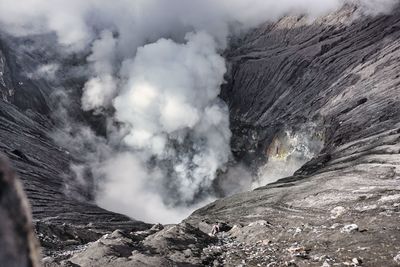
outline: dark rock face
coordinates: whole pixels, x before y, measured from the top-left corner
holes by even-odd
[[[42,114],[49,114],[50,110],[48,97],[53,89],[50,84],[43,79],[39,79],[33,78],[40,64],[42,64],[49,60],[49,54],[45,50],[39,51],[32,46],[32,41],[27,39],[23,40],[6,35],[0,32],[0,89],[2,93],[2,97],[4,101],[15,104],[22,110],[33,110]]]
[[[17,179],[14,172],[11,168],[8,161],[4,156],[0,156],[0,243],[0,262],[2,266],[19,267],[32,267],[39,266],[40,254],[38,243],[36,239],[32,223],[30,210],[27,199],[23,191],[20,183]]]
[[[275,134],[285,127],[295,127],[309,121],[314,121],[322,125],[326,132],[324,151],[328,152],[341,145],[394,128],[399,117],[398,100],[398,49],[399,25],[398,10],[391,15],[369,18],[363,17],[359,19],[352,17],[355,11],[350,8],[346,8],[341,11],[308,24],[305,18],[287,17],[275,24],[263,26],[244,37],[238,48],[226,52],[230,65],[229,83],[224,87],[223,96],[230,106],[232,124],[235,139],[231,142],[238,157],[257,158],[267,149]],[[252,142],[247,141],[253,132],[257,138]],[[245,151],[253,151],[252,155]]]

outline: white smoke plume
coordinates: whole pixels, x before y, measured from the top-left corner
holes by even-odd
[[[105,30],[100,35],[99,39],[95,40],[92,45],[92,54],[87,59],[92,68],[92,71],[95,76],[88,81],[84,87],[82,99],[82,108],[87,111],[104,107],[109,106],[115,94],[117,86],[117,82],[114,77],[116,65],[116,51],[117,41],[113,36],[112,32]]]
[[[220,53],[226,46],[230,34],[248,29],[266,21],[273,21],[287,14],[305,14],[316,17],[337,9],[348,0],[284,0],[278,1],[268,0],[93,0],[0,0],[0,29],[16,35],[56,33],[59,44],[68,53],[89,54],[86,61],[91,74],[83,88],[82,110],[100,112],[113,109],[107,140],[92,138],[101,148],[101,153],[94,149],[87,158],[95,176],[103,178],[97,200],[101,206],[147,221],[173,222],[186,216],[192,208],[187,207],[210,198],[207,192],[211,186],[218,170],[223,170],[230,158],[230,143],[229,116],[227,107],[218,97],[226,68]],[[381,3],[388,7],[396,1],[386,0],[370,0],[359,2],[365,8],[374,8]],[[93,132],[81,135],[86,141]]]
[[[397,0],[366,0],[368,1],[362,0],[352,0],[349,2],[357,4],[360,7],[359,12],[362,15],[373,15],[384,14],[388,13],[393,9],[395,5],[399,3],[399,1]]]

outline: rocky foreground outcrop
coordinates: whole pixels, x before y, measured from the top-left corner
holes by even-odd
[[[276,23],[263,25],[237,40],[225,54],[229,62],[228,82],[223,89],[222,96],[230,107],[233,135],[232,145],[236,159],[256,167],[268,158],[271,144],[285,130],[295,132],[310,124],[315,125],[324,144],[320,153],[292,176],[254,190],[222,199],[196,211],[180,225],[153,226],[133,221],[123,216],[107,212],[84,200],[68,199],[64,193],[64,177],[71,156],[62,149],[58,148],[45,133],[47,119],[37,110],[22,112],[13,105],[0,101],[1,120],[5,122],[0,124],[1,148],[12,158],[21,177],[31,201],[38,234],[45,251],[44,266],[330,266],[398,266],[400,262],[400,36],[400,8],[390,14],[371,17],[357,15],[356,8],[348,6],[340,11],[312,22],[302,17],[286,17]],[[222,223],[221,232],[214,237],[208,235],[216,221]]]
[[[23,266],[39,267],[40,259],[40,251],[38,242],[35,235],[31,219],[31,214],[28,201],[22,189],[20,182],[17,178],[8,161],[4,156],[0,155],[0,243],[0,266],[16,267]]]

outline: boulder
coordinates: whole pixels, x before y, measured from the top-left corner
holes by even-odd
[[[29,204],[21,185],[15,173],[11,167],[8,159],[1,155],[0,158],[0,242],[0,262],[2,266],[13,267],[39,267],[40,253],[31,218],[31,214]]]

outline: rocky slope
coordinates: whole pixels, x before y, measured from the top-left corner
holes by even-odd
[[[46,113],[47,102],[45,89],[28,105],[17,101],[20,85],[9,62],[25,63],[27,58],[7,56],[11,48],[3,44],[0,65],[0,84],[4,101],[0,101],[1,121],[0,144],[4,152],[9,155],[20,174],[31,203],[38,234],[47,254],[44,260],[46,266],[244,266],[398,266],[400,262],[400,75],[400,8],[395,9],[392,14],[372,17],[356,17],[357,10],[351,6],[312,22],[303,17],[287,17],[276,23],[263,25],[237,40],[225,54],[229,62],[228,83],[223,87],[222,97],[230,106],[233,135],[232,146],[236,159],[256,168],[275,153],[270,148],[286,129],[294,132],[307,130],[307,125],[313,125],[318,131],[308,130],[313,135],[325,144],[318,155],[292,176],[254,190],[219,200],[195,212],[181,224],[168,226],[151,226],[102,210],[84,199],[79,200],[66,197],[65,188],[71,156],[57,146],[46,134],[53,125]],[[215,222],[223,223],[222,231],[215,237],[207,236]]]
[[[0,147],[2,152],[10,158],[16,171],[19,175],[31,204],[34,222],[39,233],[39,237],[46,251],[56,251],[70,245],[74,246],[96,240],[104,233],[117,229],[143,230],[148,229],[151,225],[135,221],[128,217],[101,209],[91,202],[85,191],[81,189],[75,181],[70,170],[70,164],[76,160],[67,150],[57,145],[51,135],[57,125],[48,112],[54,107],[49,99],[52,91],[52,85],[47,83],[42,79],[29,79],[29,76],[37,66],[48,60],[40,51],[33,52],[24,47],[27,41],[16,39],[8,36],[1,39],[0,52],[0,89],[3,101],[0,101]]]
[[[28,201],[22,189],[20,182],[16,177],[8,161],[1,155],[0,162],[0,213],[1,217],[0,226],[0,262],[2,266],[39,266],[39,248],[32,225],[30,210],[28,206]]]
[[[399,252],[400,160],[400,87],[399,66],[400,52],[400,9],[387,16],[354,19],[354,10],[349,7],[308,25],[304,18],[285,18],[273,25],[266,25],[247,35],[241,42],[241,46],[227,53],[231,66],[231,77],[224,93],[231,107],[232,123],[235,130],[237,156],[253,160],[264,154],[274,137],[287,128],[294,131],[307,122],[315,122],[323,133],[324,147],[320,154],[290,177],[259,189],[220,200],[195,212],[186,221],[200,227],[204,221],[219,221],[239,226],[231,235],[246,233],[245,242],[272,242],[266,247],[275,250],[273,260],[279,265],[295,252],[294,262],[299,265],[321,265],[325,260],[327,265],[363,264],[367,266],[396,266],[394,259]],[[260,220],[265,222],[253,230],[245,225]]]

